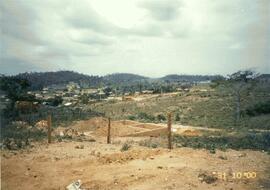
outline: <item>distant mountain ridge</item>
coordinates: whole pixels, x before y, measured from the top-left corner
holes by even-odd
[[[40,72],[22,73],[15,76],[17,77],[26,79],[30,82],[31,86],[31,89],[41,89],[44,87],[49,86],[55,84],[66,84],[70,82],[75,82],[83,84],[88,83],[90,87],[91,86],[96,86],[101,83],[103,82],[102,77],[96,76],[92,76],[86,75],[72,71],[58,71],[54,72]]]
[[[85,87],[98,87],[102,85],[126,85],[133,84],[141,82],[149,82],[153,81],[158,82],[156,81],[165,82],[195,82],[213,80],[223,76],[217,75],[181,75],[175,74],[167,75],[163,77],[159,78],[155,78],[155,79],[135,74],[127,73],[116,73],[110,74],[103,76],[92,76],[79,73],[72,71],[57,71],[55,72],[38,72],[22,73],[15,76],[17,77],[27,79],[31,85],[31,89],[36,90],[41,89],[44,87],[57,84],[66,84],[70,82],[75,82]]]
[[[142,76],[141,75],[126,73],[112,73],[114,74],[110,74],[103,77],[104,81],[106,81],[108,83],[116,83],[120,84],[121,82],[121,84],[126,83],[132,83],[137,82],[148,79],[150,78]]]
[[[222,77],[221,75],[186,75],[170,74],[172,75],[167,75],[159,79],[161,80],[173,82],[192,82],[207,81],[211,81],[219,78],[223,78]]]

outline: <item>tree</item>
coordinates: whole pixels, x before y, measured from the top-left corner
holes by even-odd
[[[180,121],[180,117],[179,113],[176,113],[175,120],[176,121]]]
[[[162,114],[158,114],[160,115],[157,115],[157,120],[160,121],[166,121],[166,117]]]
[[[229,88],[231,91],[234,97],[235,113],[235,119],[236,123],[238,123],[240,119],[241,105],[241,103],[244,97],[243,98],[244,93],[250,92],[251,89],[255,86],[256,80],[255,80],[259,75],[259,74],[249,70],[244,70],[246,71],[239,71],[234,73],[230,75],[228,75],[228,78],[223,80],[223,79],[218,80],[214,81],[216,85],[213,86],[218,86],[222,85]]]
[[[235,116],[236,122],[238,122],[240,118],[241,104],[242,99],[242,94],[246,91],[250,91],[254,86],[256,81],[254,80],[257,76],[258,78],[258,74],[252,71],[247,70],[245,71],[239,71],[230,75],[229,76],[228,83],[232,90],[233,94],[235,98]]]
[[[14,102],[18,100],[25,100],[25,99],[27,96],[26,92],[30,85],[29,81],[28,80],[17,77],[1,76],[0,79],[0,89],[6,92],[9,99],[11,99],[12,102]]]
[[[142,92],[142,84],[143,83],[139,82],[139,91],[140,95]]]
[[[89,98],[87,94],[83,94],[80,98],[81,98],[81,102],[84,104],[87,104],[89,102]]]
[[[103,89],[103,91],[107,97],[108,95],[109,97],[110,93],[112,93],[113,89],[111,87],[107,87]]]
[[[31,101],[35,99],[35,97],[31,95],[27,94],[27,89],[29,88],[30,84],[28,81],[28,80],[20,78],[21,77],[7,76],[2,76],[4,75],[0,76],[0,89],[5,92],[5,93],[10,100],[9,104],[7,104],[7,106],[3,112],[4,113],[1,113],[5,119],[15,117],[18,113],[18,112],[15,105],[16,101]]]

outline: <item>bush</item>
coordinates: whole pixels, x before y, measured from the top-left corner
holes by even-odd
[[[140,141],[139,142],[139,146],[144,146],[150,148],[156,148],[161,145],[160,144],[160,143],[156,141],[155,141],[152,139],[148,139]]]
[[[270,133],[268,132],[260,133],[256,133],[252,132],[254,133],[247,133],[243,135],[231,136],[204,136],[192,137],[188,137],[177,135],[174,136],[174,141],[178,147],[184,146],[185,147],[200,148],[204,148],[208,150],[213,154],[215,149],[225,150],[229,148],[237,150],[242,149],[263,150],[270,151]]]
[[[139,112],[137,116],[139,120],[140,119],[150,121],[154,121],[155,119],[156,118],[152,115],[150,115],[144,112],[140,112],[140,114]]]
[[[121,148],[122,153],[124,151],[125,151],[129,150],[131,147],[132,146],[127,143],[124,143]]]
[[[157,120],[160,121],[166,121],[166,117],[162,114],[158,114],[160,115],[157,115]]]
[[[270,113],[270,101],[266,101],[268,102],[261,102],[249,107],[249,108],[246,109],[246,114],[250,116],[254,116],[263,114],[267,114]]]
[[[1,136],[0,138],[3,145],[3,148],[6,148],[10,150],[17,150],[21,149],[26,148],[31,145],[30,142],[35,141],[41,140],[46,138],[47,136],[47,134],[46,133],[35,128],[29,128],[31,127],[26,125],[22,126],[21,126],[17,123],[13,123],[1,128]]]
[[[88,96],[86,95],[88,94],[83,94],[80,98],[80,99],[83,104],[88,104],[89,100]]]
[[[22,114],[12,115],[4,115],[4,116],[1,122],[5,122],[5,125],[2,126],[6,126],[13,121],[14,121],[18,120],[27,122],[30,125],[35,125],[35,123],[41,120],[46,120],[47,117],[50,113],[52,116],[52,124],[53,126],[57,126],[61,124],[65,124],[67,125],[74,121],[79,120],[83,120],[88,119],[92,117],[99,116],[104,116],[104,114],[87,108],[87,109],[79,107],[66,107],[62,106],[62,107],[43,106],[39,108],[37,113]]]
[[[51,106],[57,106],[61,104],[62,104],[63,100],[62,97],[58,96],[56,96],[56,97],[48,99],[47,101],[46,99],[47,104]]]
[[[175,120],[176,121],[180,121],[180,117],[179,113],[176,113]]]
[[[128,118],[130,120],[136,120],[136,116],[132,115],[129,115]]]

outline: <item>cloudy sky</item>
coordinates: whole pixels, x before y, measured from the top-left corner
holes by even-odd
[[[18,0],[2,0],[0,4],[0,25],[1,29],[0,40],[1,55],[0,64],[0,74],[14,74],[29,71],[45,71],[72,70],[86,74],[103,75],[110,73],[121,72],[135,73],[152,77],[156,77],[168,74],[228,74],[241,69],[254,69],[258,72],[270,74],[270,0],[148,0]]]

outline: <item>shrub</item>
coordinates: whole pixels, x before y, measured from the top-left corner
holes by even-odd
[[[204,172],[202,174],[201,172],[198,176],[201,182],[206,182],[207,184],[211,184],[217,181],[219,179],[217,177],[212,175],[213,174],[208,174]]]
[[[179,113],[176,113],[175,120],[176,121],[180,121],[180,117]]]
[[[89,100],[88,96],[86,95],[88,94],[83,94],[80,98],[82,103],[84,104],[88,104]]]
[[[6,126],[1,129],[1,138],[0,138],[3,145],[3,148],[6,148],[10,150],[17,150],[21,149],[26,148],[30,145],[31,147],[31,141],[36,141],[44,139],[46,137],[47,137],[46,133],[43,132],[35,128],[27,129],[29,128],[18,128],[18,125],[16,124],[11,124],[7,126]]]
[[[51,106],[57,106],[61,104],[62,104],[63,100],[63,98],[59,96],[56,96],[56,97],[48,99],[47,101],[46,99],[47,104]]]
[[[148,114],[144,112],[139,112],[141,113],[138,113],[137,117],[140,119],[150,121],[154,121],[155,119],[156,118],[152,115]]]
[[[133,115],[129,115],[128,118],[130,120],[135,120],[136,118],[137,117]]]
[[[261,102],[249,107],[249,108],[246,109],[246,114],[250,116],[254,116],[263,114],[267,114],[270,113],[270,101],[266,101],[268,102]]]
[[[208,150],[212,153],[214,153],[216,149],[225,150],[229,148],[237,150],[242,149],[262,150],[269,151],[270,149],[270,133],[268,132],[260,133],[256,133],[252,132],[254,133],[247,133],[243,135],[231,136],[205,136],[189,137],[177,135],[174,136],[174,141],[178,147],[184,146],[185,147],[200,148],[204,148]]]
[[[129,150],[131,147],[132,146],[127,143],[124,143],[121,148],[122,153],[124,151],[125,151]]]
[[[155,142],[151,139],[147,139],[145,140],[139,141],[139,146],[143,146],[151,148],[156,148],[161,145],[159,144],[161,143],[156,142],[158,141]]]
[[[166,121],[166,117],[162,114],[158,114],[160,115],[157,115],[157,120],[160,121]]]

